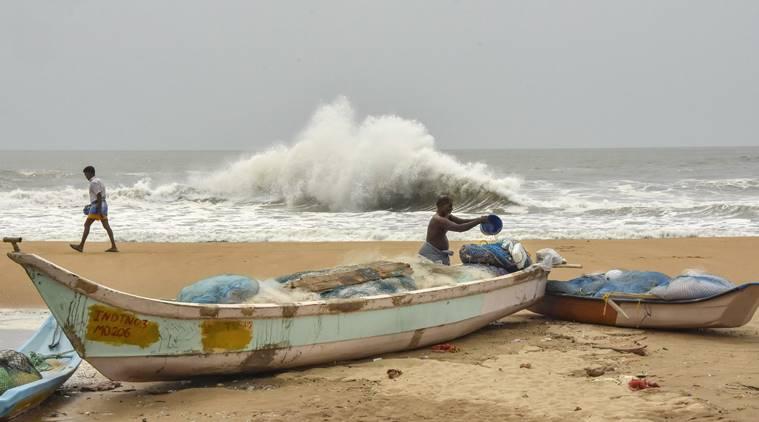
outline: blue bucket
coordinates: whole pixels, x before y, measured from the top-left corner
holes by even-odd
[[[480,224],[480,229],[483,234],[488,235],[494,235],[498,234],[501,230],[503,226],[502,221],[498,216],[494,214],[490,214],[487,219],[487,222]]]

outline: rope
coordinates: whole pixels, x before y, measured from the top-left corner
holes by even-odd
[[[49,345],[48,346],[49,349],[53,349],[59,344],[61,337],[62,334],[60,325],[56,324],[56,327],[53,332],[51,337],[51,341]]]
[[[606,311],[609,298],[610,298],[610,294],[608,293],[607,293],[603,295],[604,306],[603,309],[602,316],[604,316],[606,315]]]
[[[630,298],[633,299],[658,299],[658,297],[652,294],[648,293],[637,293],[615,292],[604,292],[604,297]]]

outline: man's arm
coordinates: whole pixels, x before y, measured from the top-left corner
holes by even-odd
[[[441,217],[437,217],[439,220],[439,222],[446,231],[461,232],[467,231],[481,223],[485,221],[488,217],[484,216],[479,218],[467,221],[463,223],[457,223],[447,218]]]
[[[475,221],[481,222],[480,221],[482,217],[480,217],[472,219],[464,219],[456,217],[452,215],[449,215],[448,218],[451,221],[457,224],[462,224],[469,223]]]

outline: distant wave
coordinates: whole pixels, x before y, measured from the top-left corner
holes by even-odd
[[[461,163],[454,158],[435,149],[433,138],[421,123],[390,115],[367,117],[361,121],[357,120],[353,109],[345,98],[340,98],[333,103],[321,106],[315,113],[307,126],[296,138],[291,146],[279,146],[243,159],[203,179],[196,179],[193,184],[213,193],[241,197],[267,195],[292,207],[304,207],[336,212],[351,211],[392,210],[396,211],[433,209],[436,196],[445,193],[453,196],[457,209],[464,211],[478,211],[511,205],[522,181],[515,177],[497,177],[482,163]]]

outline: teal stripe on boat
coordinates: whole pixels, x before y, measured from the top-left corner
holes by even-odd
[[[288,320],[278,319],[258,320],[254,322],[254,348],[264,348],[285,342],[292,346],[299,346],[388,335],[441,325],[468,319],[479,315],[484,301],[484,295],[473,295],[442,302],[421,304],[380,310],[302,317]]]

